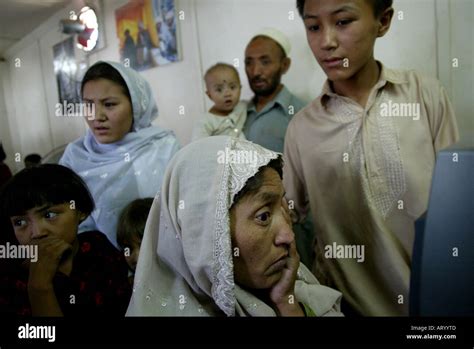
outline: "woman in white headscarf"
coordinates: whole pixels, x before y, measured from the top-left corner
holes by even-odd
[[[299,263],[281,179],[281,155],[250,142],[225,136],[216,136],[201,139],[186,146],[172,159],[166,171],[160,196],[155,198],[146,226],[137,268],[132,298],[126,316],[207,316],[269,316],[340,315],[341,294],[320,284],[304,265]]]
[[[100,61],[89,68],[82,81],[82,100],[94,107],[94,112],[87,116],[88,130],[85,136],[68,145],[59,163],[72,169],[84,179],[94,198],[96,208],[88,219],[81,224],[79,232],[94,230],[102,231],[117,248],[116,227],[120,211],[131,201],[138,198],[153,197],[159,191],[166,166],[170,159],[179,150],[179,145],[172,131],[160,128],[151,124],[159,113],[150,87],[147,81],[137,72],[118,63]]]

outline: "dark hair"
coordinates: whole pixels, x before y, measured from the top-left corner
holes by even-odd
[[[263,183],[263,170],[266,168],[270,168],[275,170],[279,175],[282,179],[282,172],[283,162],[281,156],[270,161],[267,165],[260,168],[257,174],[247,180],[244,187],[235,195],[231,208],[242,198],[248,194],[254,193],[259,190]]]
[[[210,74],[217,70],[222,69],[229,69],[233,71],[236,75],[240,84],[240,79],[239,74],[236,68],[232,65],[226,63],[218,62],[212,66],[206,71],[204,76],[204,80],[206,80]]]
[[[125,95],[129,98],[131,103],[131,98],[129,90],[127,85],[121,74],[113,67],[110,64],[103,62],[92,65],[94,66],[90,67],[84,76],[81,83],[81,93],[82,95],[85,84],[90,81],[101,79],[106,79],[111,81],[121,86]]]
[[[391,7],[393,3],[393,0],[369,0],[372,4],[375,18],[378,18],[386,9]],[[296,3],[297,8],[300,15],[302,18],[304,15],[304,9],[305,1],[307,0],[297,0]]]
[[[33,153],[28,155],[24,158],[24,162],[31,162],[36,164],[40,164],[42,159],[42,158],[39,154]]]
[[[0,162],[3,162],[6,158],[6,154],[3,148],[3,146],[1,142],[0,144]]]
[[[9,217],[22,214],[32,208],[45,205],[54,205],[68,203],[73,200],[76,209],[82,213],[88,215],[94,210],[94,201],[85,183],[77,174],[67,167],[55,164],[43,164],[32,168],[24,169],[11,178],[5,185],[0,193],[0,211],[2,216]]]
[[[134,236],[142,238],[143,236],[145,227],[149,212],[153,203],[153,198],[144,198],[142,199],[137,199],[129,203],[122,211],[118,220],[117,235],[117,241],[120,247],[124,248],[128,245]]]
[[[0,214],[0,244],[4,246],[7,242],[12,243],[18,245],[19,243],[15,235],[15,233],[12,225],[9,219],[9,217],[7,217],[2,214]]]

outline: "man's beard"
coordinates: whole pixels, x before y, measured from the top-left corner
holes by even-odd
[[[252,90],[255,94],[257,96],[268,96],[275,92],[275,91],[278,87],[280,85],[281,79],[281,69],[280,69],[271,77],[270,78],[270,83],[267,87],[259,88],[254,88],[252,83],[250,86]]]

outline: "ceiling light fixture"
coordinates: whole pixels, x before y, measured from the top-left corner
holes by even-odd
[[[78,35],[77,40],[77,47],[85,51],[91,51],[96,47],[99,36],[99,28],[98,19],[95,11],[90,6],[84,6],[81,10],[78,16],[75,16],[68,19],[64,19],[60,20],[60,31],[65,34]]]

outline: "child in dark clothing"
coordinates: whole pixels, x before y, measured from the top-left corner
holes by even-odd
[[[153,198],[146,198],[142,199],[137,199],[129,203],[123,210],[119,218],[117,233],[117,241],[124,253],[125,259],[129,267],[130,273],[129,281],[133,284],[133,278],[138,260],[140,247],[145,228],[145,227],[149,212],[153,203]]]
[[[124,316],[131,293],[127,278],[127,267],[123,257],[101,232],[93,231],[77,234],[78,225],[89,216],[94,207],[94,203],[85,183],[71,170],[60,165],[46,164],[19,172],[5,186],[0,194],[0,210],[3,220],[9,219],[11,226],[3,227],[1,242],[5,244],[3,250],[10,252],[0,260],[0,313],[7,313],[21,316],[56,316],[85,315]]]

